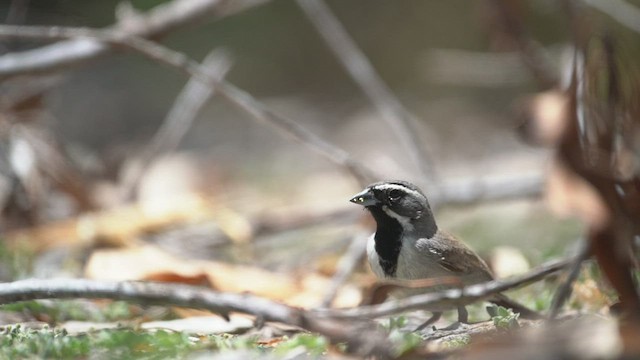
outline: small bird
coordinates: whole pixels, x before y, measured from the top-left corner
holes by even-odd
[[[431,279],[456,276],[465,286],[493,280],[493,276],[487,265],[473,250],[453,236],[439,229],[427,199],[423,192],[414,185],[405,181],[384,181],[370,185],[349,200],[354,203],[365,207],[372,215],[377,225],[376,231],[369,239],[367,245],[368,260],[373,271],[379,279],[396,280],[408,280]],[[514,302],[501,294],[497,294],[490,302],[510,308],[527,318],[539,318],[540,314]],[[396,295],[405,296],[420,293],[436,291],[454,287],[456,285],[438,285],[417,289],[403,289],[401,293]],[[446,308],[429,309],[434,315],[417,329],[420,330],[436,322]],[[464,306],[459,306],[458,311],[458,322],[467,323],[468,314]]]

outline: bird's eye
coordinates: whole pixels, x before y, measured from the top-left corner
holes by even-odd
[[[389,191],[388,196],[390,200],[394,201],[399,199],[402,197],[403,193],[402,191],[397,189],[392,189],[394,190]]]

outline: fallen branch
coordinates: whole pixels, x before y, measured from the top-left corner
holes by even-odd
[[[77,279],[30,279],[0,284],[0,303],[6,304],[14,302],[41,299],[83,298],[124,300],[138,303],[176,306],[208,310],[225,316],[232,312],[250,314],[264,320],[284,323],[292,325],[327,336],[334,343],[347,342],[358,355],[369,355],[374,354],[382,358],[392,358],[392,346],[385,337],[375,329],[375,325],[371,324],[369,328],[330,319],[319,319],[310,312],[250,294],[222,293],[200,287],[172,284],[136,282],[112,282]]]
[[[209,310],[225,316],[232,312],[250,314],[266,321],[280,322],[300,327],[326,336],[335,343],[346,342],[360,355],[369,355],[374,354],[380,358],[389,358],[393,356],[393,349],[389,342],[367,319],[435,306],[468,304],[501,292],[537,281],[564,268],[575,260],[565,259],[548,263],[524,275],[507,280],[497,280],[464,288],[414,296],[373,306],[366,306],[349,309],[324,309],[306,310],[285,305],[268,299],[245,293],[241,294],[217,292],[206,288],[174,284],[137,282],[112,282],[77,279],[32,279],[0,284],[0,303],[5,304],[14,302],[41,299],[85,298],[123,300],[139,303],[176,306]]]
[[[84,298],[104,298],[154,304],[160,304],[204,309],[225,315],[230,312],[240,312],[262,317],[268,321],[278,321],[302,327],[297,316],[320,316],[325,318],[346,319],[363,319],[391,315],[403,312],[422,309],[430,306],[465,305],[481,300],[492,295],[535,282],[566,267],[573,262],[573,258],[551,262],[541,266],[523,275],[506,280],[496,280],[463,288],[418,295],[373,306],[365,306],[349,309],[317,309],[308,312],[260,297],[247,294],[223,293],[204,288],[183,285],[139,282],[118,282],[85,280],[81,279],[48,280],[32,279],[0,284],[0,304],[39,299]]]
[[[529,284],[540,280],[565,268],[572,263],[574,259],[563,259],[544,264],[526,274],[504,280],[496,280],[463,288],[423,294],[396,300],[389,301],[379,305],[365,306],[348,309],[334,309],[330,310],[320,309],[314,311],[317,315],[338,319],[360,319],[380,317],[410,311],[428,309],[432,307],[454,307],[472,303],[502,292]]]

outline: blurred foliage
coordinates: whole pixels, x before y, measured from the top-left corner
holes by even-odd
[[[45,328],[40,330],[26,329],[19,326],[9,327],[4,328],[3,333],[0,337],[0,357],[8,359],[29,358],[47,358],[68,359],[89,358],[132,359],[161,359],[182,357],[194,351],[218,346],[215,337],[206,337],[198,338],[185,333],[164,331],[160,330],[155,332],[143,332],[130,329],[102,330],[76,336],[69,336],[65,330]]]
[[[393,344],[395,353],[399,356],[415,348],[424,342],[423,341],[422,337],[417,333],[411,330],[407,330],[408,321],[405,316],[400,316],[396,317],[390,317],[387,324],[383,323],[382,327],[389,333],[389,338]]]
[[[6,242],[5,242],[0,239],[0,279],[3,281],[22,279],[28,277],[33,271],[33,264],[35,257],[35,255],[28,245],[19,245],[9,249]]]
[[[493,305],[488,307],[487,306],[487,311],[491,314],[493,322],[497,329],[506,330],[514,329],[520,327],[518,320],[520,314],[515,312],[511,309],[506,308],[501,306]]]
[[[316,357],[323,354],[327,351],[329,344],[325,337],[312,334],[306,334],[302,333],[295,336],[290,339],[285,341],[277,346],[277,354],[286,355],[291,352],[296,352],[301,350],[308,356],[312,356]]]
[[[15,312],[53,324],[71,320],[97,322],[111,322],[121,320],[128,320],[135,316],[139,316],[142,312],[140,308],[121,301],[107,302],[105,306],[104,303],[101,307],[98,303],[79,300],[58,300],[54,301],[26,301],[3,305],[0,306],[0,311]]]

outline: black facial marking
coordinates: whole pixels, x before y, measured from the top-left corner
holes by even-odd
[[[396,201],[400,199],[401,197],[405,195],[406,194],[402,191],[398,189],[393,189],[389,191],[388,196],[390,201]]]
[[[402,238],[403,229],[400,223],[395,219],[386,214],[380,206],[372,206],[368,208],[377,223],[377,229],[375,235],[375,250],[379,258],[379,263],[384,272],[388,276],[394,276],[397,268],[398,258],[402,244]]]

